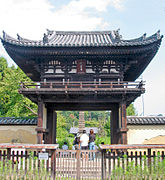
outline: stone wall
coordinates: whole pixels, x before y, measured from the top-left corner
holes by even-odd
[[[38,126],[33,126],[19,125],[15,125],[7,126],[9,125],[4,125],[2,126],[1,124],[0,129],[0,143],[24,143],[33,144],[37,143],[37,138],[35,128]]]

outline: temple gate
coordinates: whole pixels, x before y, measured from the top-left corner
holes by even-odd
[[[111,144],[127,144],[127,134],[126,107],[145,91],[143,81],[139,82],[135,81],[141,74],[153,58],[158,50],[161,43],[162,38],[159,31],[151,36],[146,38],[146,34],[136,39],[128,40],[123,40],[118,31],[94,31],[74,32],[52,31],[48,30],[41,41],[34,41],[22,38],[19,34],[17,39],[11,37],[4,32],[1,39],[4,46],[9,55],[16,63],[34,82],[32,83],[22,83],[19,92],[33,101],[38,104],[38,126],[36,130],[39,144],[46,143],[54,144],[56,141],[57,110],[76,110],[80,111],[89,110],[111,110]]]

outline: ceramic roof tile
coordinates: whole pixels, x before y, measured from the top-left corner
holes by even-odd
[[[61,47],[66,46],[70,47],[75,46],[133,46],[149,44],[162,38],[162,36],[160,36],[160,31],[159,31],[151,36],[144,39],[144,35],[139,38],[134,39],[130,40],[123,40],[118,30],[115,31],[52,31],[48,31],[47,36],[45,33],[44,37],[46,36],[46,42],[44,38],[43,39],[43,40],[38,41],[30,40],[23,38],[18,35],[18,39],[13,38],[8,35],[4,32],[3,39],[5,41],[15,44],[25,46],[46,46]]]
[[[30,118],[26,117],[17,117],[19,118],[13,117],[0,117],[0,125],[37,125],[37,117]]]
[[[152,116],[144,117],[132,116],[128,116],[127,119],[127,124],[130,125],[154,125],[152,124],[157,125],[161,124],[159,125],[165,125],[165,117],[161,116]]]
[[[165,125],[165,117],[161,116],[152,116],[144,117],[132,116],[128,116],[127,119],[127,124],[130,125],[161,125]],[[17,117],[19,118],[11,117],[0,117],[0,125],[37,125],[37,117],[32,118],[24,117]],[[74,134],[74,132],[78,133],[78,128],[74,127],[69,130]],[[88,127],[87,126],[86,131],[88,131],[92,128],[94,129],[94,131],[98,132],[98,128],[93,127]]]

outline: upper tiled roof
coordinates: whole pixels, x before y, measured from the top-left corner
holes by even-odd
[[[93,130],[96,135],[98,132],[98,128],[96,127],[86,127],[85,129],[87,134],[91,133],[90,132],[90,129],[94,129]],[[69,133],[73,134],[77,134],[79,129],[78,127],[72,127],[71,126],[70,131]]]
[[[10,43],[22,46],[38,46],[65,47],[87,47],[92,46],[96,47],[103,46],[129,46],[144,45],[149,44],[156,41],[161,39],[164,36],[160,36],[160,31],[147,38],[145,34],[139,38],[130,40],[123,40],[121,35],[119,34],[119,30],[109,31],[52,31],[48,30],[46,35],[45,33],[43,39],[44,40],[36,41],[30,40],[23,38],[19,35],[17,33],[17,39],[11,37],[4,32],[3,33],[3,38],[2,40]]]
[[[137,116],[128,116],[127,119],[127,124],[130,125],[165,125],[165,117],[161,116],[151,116],[145,117],[141,116],[143,117]]]
[[[0,117],[0,125],[37,125],[37,117],[30,118],[26,117],[18,117],[20,118],[12,117]]]

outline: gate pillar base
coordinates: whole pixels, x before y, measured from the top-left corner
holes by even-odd
[[[44,134],[48,132],[48,130],[44,128],[38,127],[35,129],[37,132],[37,143],[39,144],[43,144]]]
[[[118,139],[118,144],[127,144],[127,134],[128,128],[121,128],[117,130],[119,138]]]

